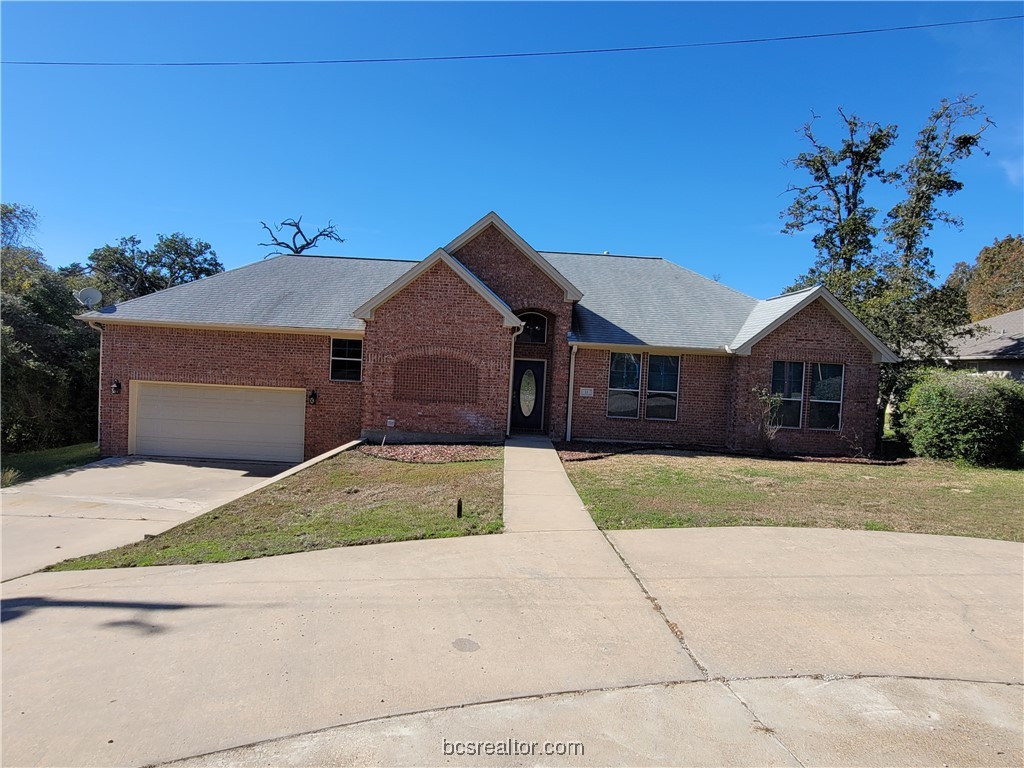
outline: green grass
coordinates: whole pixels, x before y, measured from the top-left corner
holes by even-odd
[[[15,454],[5,454],[2,458],[4,487],[19,482],[23,482],[69,469],[98,460],[100,457],[98,448],[94,442],[90,442],[70,446]]]
[[[440,464],[411,464],[385,460],[350,450],[259,491],[218,508],[152,538],[112,550],[59,563],[47,570],[61,570],[222,562],[359,544],[494,533],[502,531],[502,461],[494,460]],[[457,499],[463,499],[463,518],[456,518]]]
[[[647,451],[565,464],[568,474],[599,527],[606,529],[756,525],[841,528],[969,536],[1024,542],[1024,471],[975,468],[917,458],[897,466],[786,461],[670,451]]]

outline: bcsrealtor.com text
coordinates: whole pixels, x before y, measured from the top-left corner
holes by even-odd
[[[442,752],[446,756],[584,756],[584,746],[582,742],[561,741],[549,742],[521,741],[515,738],[493,741],[489,740],[469,741],[450,741],[446,737],[442,741]]]

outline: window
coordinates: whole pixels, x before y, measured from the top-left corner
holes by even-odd
[[[608,417],[625,418],[639,418],[639,409],[640,367],[641,356],[638,354],[610,353],[610,364],[607,412]]]
[[[809,429],[840,430],[841,410],[843,391],[844,367],[840,364],[811,363],[812,373],[811,391],[809,400],[808,419]]]
[[[546,344],[546,339],[547,321],[546,317],[538,313],[528,312],[519,316],[524,323],[523,331],[518,336],[517,341],[527,343]]]
[[[331,339],[331,367],[330,376],[331,380],[354,381],[360,381],[361,373],[362,340]]]
[[[804,364],[800,362],[792,362],[774,361],[773,366],[771,392],[781,397],[782,401],[775,415],[775,423],[782,427],[789,428],[799,428],[801,424],[804,375]]]
[[[677,409],[679,374],[679,356],[652,355],[648,355],[648,369],[647,390],[645,410],[645,418],[653,420],[675,420],[677,416]]]

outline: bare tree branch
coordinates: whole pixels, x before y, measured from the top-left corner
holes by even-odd
[[[330,220],[327,226],[321,229],[311,237],[307,237],[301,226],[302,216],[297,219],[289,218],[282,221],[273,229],[261,220],[260,225],[270,234],[271,242],[262,242],[257,245],[276,249],[266,256],[287,254],[301,255],[306,251],[316,247],[321,239],[331,240],[340,243],[344,242],[344,238],[339,235],[335,226]],[[293,230],[290,243],[280,239],[275,232],[281,232],[286,228]]]

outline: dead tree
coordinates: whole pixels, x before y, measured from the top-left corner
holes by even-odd
[[[302,255],[306,251],[316,247],[321,239],[331,240],[340,243],[344,242],[344,238],[339,235],[333,223],[329,222],[327,226],[317,232],[311,237],[307,237],[302,228],[301,224],[302,216],[297,219],[286,219],[277,224],[273,229],[264,222],[260,222],[261,226],[270,234],[271,242],[258,243],[259,245],[274,248],[267,256],[286,254]],[[290,241],[280,239],[276,233],[280,233],[286,229],[293,229]]]

